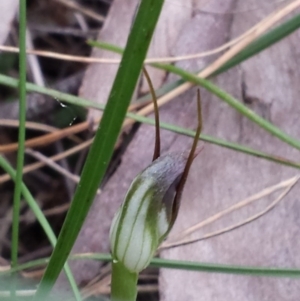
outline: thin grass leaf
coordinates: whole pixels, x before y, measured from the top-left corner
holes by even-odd
[[[235,274],[249,276],[279,277],[298,278],[300,277],[300,270],[298,269],[273,268],[267,267],[261,267],[241,266],[229,265],[215,264],[195,262],[184,261],[172,260],[165,260],[156,258],[151,261],[150,266],[154,267],[167,268],[187,270],[191,271],[204,272],[216,273]]]
[[[273,162],[299,169],[300,168],[300,164],[286,159],[287,158],[282,158],[278,156],[274,156],[257,150],[251,148],[240,144],[234,143],[207,135],[201,134],[200,140],[230,149],[263,159]],[[161,128],[172,131],[176,133],[192,137],[194,137],[196,133],[195,131],[176,126],[169,124],[161,122],[160,125]],[[131,117],[136,120],[145,123],[149,124],[154,125],[154,120],[152,119],[136,115]],[[128,113],[129,115],[132,113]]]
[[[24,183],[21,182],[21,192],[26,201],[28,205],[31,209],[47,236],[52,246],[54,247],[56,243],[56,237],[53,231],[46,218],[31,194]],[[70,283],[72,289],[75,296],[76,300],[80,301],[81,299],[80,294],[78,289],[74,278],[68,265],[69,264],[65,264],[64,269],[67,277]],[[0,165],[6,173],[7,172],[14,181],[16,180],[16,173],[14,169],[10,165],[1,155],[0,157]],[[15,269],[20,265],[15,265],[17,266],[12,266],[12,272],[19,270]],[[0,275],[2,275],[1,271]]]
[[[230,265],[205,263],[188,261],[162,259],[158,258],[155,258],[151,260],[150,266],[160,268],[178,269],[183,270],[188,270],[198,272],[220,273],[231,274],[235,274],[249,276],[273,277],[296,278],[300,278],[300,269],[285,268],[265,267],[243,266]],[[109,262],[113,260],[110,254],[100,253],[96,253],[92,254],[90,253],[88,254],[78,254],[70,256],[69,260],[97,260],[105,262]],[[49,260],[49,258],[44,258],[19,265],[7,271],[0,272],[0,276],[7,275],[13,272],[20,271],[29,268],[40,266],[46,264]]]
[[[274,162],[288,166],[294,167],[298,169],[300,168],[300,164],[287,159],[275,156],[244,146],[240,144],[234,143],[207,135],[201,135],[200,139],[204,141],[240,152],[268,160]],[[105,106],[102,104],[97,104],[82,98],[50,89],[38,86],[31,83],[27,83],[27,91],[40,93],[46,95],[50,96],[54,98],[67,103],[84,107],[88,107],[97,109],[104,110]],[[194,131],[166,123],[161,122],[160,127],[177,133],[193,137],[195,136],[195,131]],[[127,113],[126,116],[139,122],[154,125],[154,120],[151,118],[149,118],[132,113]],[[0,83],[13,88],[17,87],[18,80],[9,77],[4,75],[0,75]]]
[[[86,43],[90,46],[92,47],[96,47],[97,48],[106,50],[112,52],[120,54],[123,54],[124,49],[116,45],[104,42],[105,41],[97,41],[89,39],[88,39]]]
[[[114,147],[122,126],[141,69],[163,4],[163,0],[143,0],[141,2],[129,36],[122,60],[119,68],[100,124],[93,143],[84,166],[80,182],[76,190],[74,198],[72,202],[61,231],[55,248],[50,259],[50,261],[37,291],[35,298],[36,300],[43,299],[49,293],[55,282],[69,254],[83,224],[85,218],[93,201],[97,189],[104,175],[112,155]]]
[[[44,258],[30,261],[22,264],[18,264],[14,267],[7,267],[7,269],[2,267],[1,265],[0,273],[0,277],[6,276],[11,274],[12,273],[18,272],[24,270],[31,268],[35,268],[39,266],[45,265],[49,262],[50,258],[50,257],[48,258]]]
[[[285,133],[280,129],[255,113],[236,99],[207,80],[199,77],[196,75],[170,64],[161,64],[155,63],[151,66],[158,68],[177,74],[183,79],[203,87],[220,98],[243,115],[267,131],[281,140],[294,147],[300,150],[300,141],[299,141]],[[245,49],[219,69],[211,75],[216,75],[229,69],[252,56],[285,37],[300,27],[300,14],[299,14],[261,37],[252,43]],[[107,43],[89,40],[88,43],[93,46],[101,48],[121,54],[122,52],[122,48]]]
[[[172,260],[156,258],[151,260],[150,266],[155,267],[162,268],[166,268],[187,270],[201,272],[221,273],[232,274],[236,274],[252,276],[282,277],[296,278],[300,278],[300,269],[279,268],[263,267],[242,266],[217,264],[205,263],[188,261]],[[111,260],[110,255],[106,254],[84,254],[82,255],[74,255],[71,259],[97,259],[101,261],[106,261]]]
[[[19,3],[19,46],[20,50],[19,57],[19,81],[18,85],[19,91],[19,118],[18,141],[19,146],[17,154],[17,163],[16,178],[14,190],[13,205],[12,235],[11,258],[12,266],[17,266],[18,254],[19,226],[20,202],[21,193],[22,177],[22,173],[24,162],[25,140],[25,133],[26,129],[25,125],[26,121],[26,0],[21,0]]]
[[[218,87],[211,82],[205,79],[201,78],[196,75],[186,71],[180,68],[170,65],[161,64],[157,64],[162,69],[171,72],[180,76],[184,79],[195,84],[200,86],[204,88],[224,101],[233,108],[237,111],[262,128],[282,141],[300,150],[300,141],[287,134],[277,127],[248,108],[235,98]]]

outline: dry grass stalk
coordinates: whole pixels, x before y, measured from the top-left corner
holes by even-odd
[[[299,175],[289,179],[281,182],[277,184],[264,189],[260,192],[253,195],[226,209],[193,226],[190,227],[182,232],[178,235],[169,238],[160,246],[159,250],[165,249],[192,243],[197,242],[201,240],[213,237],[230,231],[236,229],[253,221],[261,217],[267,213],[275,207],[289,192],[299,180],[300,176]],[[263,210],[240,222],[230,226],[224,228],[220,230],[205,234],[199,238],[193,239],[186,238],[189,235],[203,227],[216,221],[231,213],[265,197],[270,195],[281,188],[285,190],[269,205]]]

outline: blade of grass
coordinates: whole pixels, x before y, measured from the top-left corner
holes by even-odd
[[[166,70],[181,76],[183,80],[190,81],[203,87],[223,100],[239,112],[278,138],[294,147],[300,149],[300,142],[292,137],[291,137],[269,122],[258,115],[227,93],[208,81],[184,70],[169,64],[163,64],[153,63],[151,66]],[[245,50],[228,62],[229,63],[225,69],[223,68],[219,73],[223,72],[262,50],[268,46],[278,41],[296,29],[300,26],[300,15],[298,15],[287,22],[286,22],[280,26],[249,45]],[[103,42],[88,40],[88,44],[94,47],[102,48],[111,51],[121,54],[123,53],[123,49],[117,46]],[[200,136],[203,140],[203,135]],[[214,73],[217,74],[219,70]]]
[[[250,155],[270,161],[284,165],[293,167],[298,169],[300,168],[300,164],[292,161],[265,153],[240,144],[230,142],[220,139],[207,135],[201,134],[200,140],[213,144],[244,153]],[[196,135],[195,131],[176,126],[169,124],[161,122],[160,127],[164,129],[188,136],[193,137]],[[139,121],[145,123],[149,124],[154,125],[154,121],[155,120],[140,116],[135,116],[134,118]]]
[[[178,269],[199,272],[219,273],[234,274],[249,276],[274,277],[300,278],[300,269],[286,268],[262,267],[246,266],[242,266],[219,264],[215,264],[198,262],[175,260],[171,260],[156,258],[151,260],[150,266],[160,268]],[[97,260],[105,262],[113,261],[110,254],[98,253],[91,253],[87,254],[76,254],[70,256],[69,260]],[[49,258],[45,258],[32,261],[27,263],[21,264],[9,270],[0,272],[0,276],[8,275],[8,274],[30,268],[32,268],[43,265],[49,262]]]
[[[156,258],[151,261],[150,266],[164,268],[181,269],[185,270],[202,272],[219,273],[232,274],[252,276],[278,277],[300,278],[300,270],[298,269],[273,268],[267,267],[262,267],[240,266],[230,265],[214,264],[195,262],[184,261],[172,260],[165,260]]]
[[[294,269],[263,267],[239,266],[232,265],[204,263],[198,262],[175,260],[171,260],[165,259],[155,258],[151,260],[150,266],[154,267],[163,268],[179,269],[186,270],[202,272],[222,273],[231,274],[236,274],[252,276],[284,277],[300,277],[300,269]],[[80,255],[74,255],[71,259],[97,259],[103,261],[108,261],[112,258],[107,254],[84,254]]]
[[[289,166],[294,167],[298,169],[300,168],[300,164],[277,156],[273,156],[269,154],[235,143],[230,142],[210,136],[206,135],[201,135],[200,139],[204,141],[224,147],[247,154],[265,159],[270,161]],[[105,106],[102,104],[97,104],[82,98],[50,89],[38,86],[31,83],[27,83],[27,91],[40,93],[46,95],[52,96],[53,98],[58,99],[67,103],[80,106],[93,108],[101,110],[104,110]],[[169,130],[181,134],[189,136],[194,137],[195,133],[194,131],[173,125],[161,122],[160,127],[164,129]],[[132,113],[127,113],[126,116],[139,122],[154,125],[154,119],[149,118]],[[0,83],[1,83],[13,88],[17,87],[18,80],[9,77],[4,75],[0,75]]]
[[[54,247],[56,243],[56,237],[52,229],[40,208],[37,203],[34,199],[30,192],[25,185],[21,181],[21,192],[25,199],[28,205],[31,209],[35,215],[37,219],[47,236],[52,246]],[[81,300],[80,294],[75,281],[68,264],[65,264],[64,268],[65,272],[77,301]],[[16,182],[16,173],[14,169],[10,165],[1,155],[0,158],[0,165],[10,176]],[[18,266],[16,265],[12,266],[12,272]]]
[[[55,248],[53,252],[46,270],[37,291],[35,298],[36,300],[43,299],[49,293],[55,282],[68,256],[75,241],[94,198],[97,189],[103,177],[109,162],[124,119],[149,46],[164,0],[143,0],[141,2],[129,36],[122,60],[119,68],[100,124],[93,143],[84,166],[80,182],[77,188],[71,205],[62,228]]]
[[[160,68],[181,76],[182,78],[195,84],[201,86],[224,101],[233,108],[253,122],[262,128],[282,141],[300,150],[300,141],[292,137],[284,132],[280,129],[251,110],[235,98],[218,87],[211,82],[205,79],[201,78],[196,75],[179,68],[171,65],[159,64],[156,65],[160,65]]]
[[[105,41],[97,41],[89,39],[86,42],[89,46],[94,47],[101,49],[103,49],[112,52],[120,54],[123,54],[124,49],[116,45],[104,42]],[[150,65],[152,65],[151,63]]]
[[[18,141],[19,146],[17,154],[17,165],[16,178],[14,190],[13,205],[12,237],[11,258],[12,266],[17,266],[18,254],[19,226],[20,199],[21,195],[22,175],[23,166],[24,162],[25,138],[25,133],[26,129],[25,125],[26,121],[26,0],[21,0],[19,3],[19,46],[20,50],[19,57],[19,80],[18,84],[19,94],[19,118]]]
[[[244,61],[274,44],[292,33],[300,27],[300,14],[296,15],[282,24],[271,30],[250,44],[243,50],[234,57],[228,61],[210,76],[215,76],[224,72],[230,69],[240,63]]]
[[[298,149],[300,149],[300,142],[287,134],[248,108],[236,99],[207,80],[201,78],[194,74],[172,65],[168,64],[163,64],[153,63],[152,66],[177,74],[183,79],[203,87],[223,100],[232,107],[252,121],[261,127],[281,140]],[[218,74],[225,71],[269,46],[278,41],[295,30],[300,27],[300,15],[296,16],[263,36],[252,43],[245,49],[219,69],[213,74]],[[88,44],[121,54],[123,51],[121,47],[102,42],[88,40]]]

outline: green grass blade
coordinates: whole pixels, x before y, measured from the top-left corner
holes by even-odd
[[[0,277],[6,276],[11,274],[12,273],[18,272],[24,270],[31,268],[35,268],[41,266],[42,266],[48,263],[50,258],[43,258],[35,260],[34,260],[21,264],[16,265],[15,267],[11,267],[10,269],[3,269],[2,265],[1,268],[2,268],[0,271]]]
[[[97,41],[89,39],[88,38],[87,43],[88,45],[92,47],[96,47],[97,48],[106,50],[112,52],[120,54],[123,54],[124,49],[116,45],[104,42],[105,41]]]
[[[196,262],[183,261],[173,260],[167,260],[155,258],[152,261],[150,265],[154,267],[180,269],[192,271],[204,272],[217,273],[234,274],[252,276],[278,277],[284,277],[295,278],[293,277],[300,278],[300,270],[298,269],[273,268],[267,267],[236,266],[232,265],[213,264]]]
[[[200,139],[204,141],[224,147],[247,154],[265,159],[270,161],[289,166],[297,168],[300,168],[300,164],[281,157],[271,155],[248,147],[235,143],[230,142],[210,136],[206,135],[201,135]],[[96,104],[92,102],[82,98],[64,93],[51,89],[44,88],[27,82],[27,91],[40,93],[46,95],[51,96],[55,98],[70,104],[86,107],[95,108],[95,109],[104,110],[105,106],[101,104]],[[165,123],[161,123],[160,127],[164,129],[170,130],[177,133],[189,136],[194,137],[195,133],[194,131],[173,125]],[[154,119],[141,116],[131,113],[127,113],[126,116],[140,122],[149,124],[154,125]],[[0,83],[10,87],[16,87],[18,81],[10,77],[4,75],[0,75]]]
[[[221,73],[222,73],[230,69],[240,63],[246,60],[256,54],[271,46],[277,42],[284,38],[296,30],[300,28],[300,14],[297,15],[283,23],[257,39],[240,52],[234,57],[227,62],[217,70],[210,76],[214,76]]]
[[[256,40],[236,56],[229,61],[223,66],[214,73],[213,75],[219,74],[231,68],[241,62],[258,53],[268,47],[290,34],[294,31],[300,27],[300,15],[297,15],[269,32]],[[253,155],[264,158],[268,160],[274,161],[274,159],[277,161],[275,157],[271,159],[269,156],[267,157],[261,152],[250,149],[241,145],[233,144],[228,144],[228,142],[222,143],[223,141],[219,140],[216,144],[237,150],[247,153]],[[96,47],[122,54],[123,49],[119,47],[105,42],[99,41],[88,40],[88,44],[94,47]],[[215,138],[211,141],[209,136],[205,137],[204,135],[201,135],[202,140],[213,143],[216,143]],[[172,83],[175,88],[184,82],[184,77],[179,80]],[[277,158],[284,161],[281,162],[287,165],[291,164],[286,159],[282,158]],[[150,64],[154,67],[162,68],[162,65],[160,64]],[[164,69],[166,70],[168,65],[171,69],[173,65],[164,64]],[[164,128],[170,129],[168,125],[165,127],[161,126]],[[179,132],[183,133],[180,130],[176,132]],[[280,133],[284,136],[283,132]]]
[[[248,276],[276,277],[296,278],[300,278],[300,269],[284,268],[265,267],[243,266],[230,265],[195,262],[190,261],[172,260],[155,258],[151,260],[150,266],[160,268],[165,268],[187,270],[198,272],[223,273],[230,274],[236,274]],[[97,260],[105,262],[110,262],[112,259],[110,254],[94,253],[96,254],[82,254],[74,255],[70,256],[69,260]],[[4,271],[0,272],[0,276],[8,275],[10,273],[23,270],[27,268],[31,268],[46,264],[49,260],[49,258],[44,258],[19,265],[12,269],[8,271]]]
[[[261,117],[230,95],[213,84],[209,81],[198,77],[198,76],[175,66],[168,64],[163,64],[153,63],[152,66],[174,73],[182,77],[184,80],[192,82],[203,87],[223,100],[232,107],[252,121],[267,131],[281,140],[298,149],[300,149],[300,141],[297,140],[285,133],[280,129]],[[252,43],[245,49],[219,69],[212,75],[218,74],[227,70],[257,53],[285,37],[300,27],[300,14],[297,15],[283,24],[275,28]],[[88,43],[92,46],[101,48],[121,54],[123,48],[103,42],[89,40]]]
[[[234,265],[216,264],[196,262],[189,261],[173,260],[155,258],[151,260],[150,266],[155,267],[162,268],[166,268],[187,270],[201,272],[235,274],[253,276],[278,277],[300,278],[300,269],[281,268],[265,267],[239,266]],[[72,256],[72,259],[96,259],[102,261],[111,261],[111,256],[108,254],[86,254],[80,255],[81,254]]]
[[[74,198],[72,202],[61,231],[55,248],[50,259],[50,261],[35,296],[36,300],[43,299],[46,294],[51,290],[67,258],[78,235],[95,195],[97,189],[103,177],[112,155],[115,143],[118,137],[124,119],[147,52],[163,3],[163,0],[143,0],[140,4],[135,20],[130,33],[121,63],[119,68],[100,124],[95,137],[94,142],[89,152],[82,174],[80,182],[76,190]]]
[[[294,162],[289,160],[285,158],[282,158],[278,156],[274,156],[251,148],[240,144],[234,143],[207,135],[201,134],[200,136],[200,140],[236,151],[240,152],[260,158],[273,162],[292,167],[299,169],[300,167],[300,163]],[[195,131],[163,122],[160,122],[160,128],[164,129],[169,130],[176,133],[192,137],[194,137],[196,133]],[[132,113],[128,112],[126,116],[142,123],[148,124],[155,125],[154,119],[142,116]]]
[[[300,150],[300,141],[294,138],[282,131],[282,130],[260,116],[243,104],[235,98],[218,87],[211,82],[205,79],[201,78],[196,75],[186,71],[180,68],[170,65],[160,64],[156,64],[161,66],[160,68],[181,76],[184,79],[197,85],[201,86],[224,101],[233,108],[253,122],[262,128],[282,141]]]
[[[12,236],[11,257],[11,262],[12,266],[17,265],[18,255],[19,224],[20,201],[21,193],[22,177],[22,173],[24,162],[25,140],[25,135],[26,127],[25,129],[26,115],[26,0],[20,0],[19,5],[19,46],[20,50],[19,57],[19,81],[18,85],[19,91],[19,118],[18,141],[19,146],[17,153],[17,168],[15,185],[14,189],[13,206]]]
[[[47,236],[52,246],[54,247],[56,243],[56,237],[52,229],[40,208],[28,189],[27,189],[26,185],[21,182],[21,192],[25,199],[29,207],[30,207]],[[64,268],[65,272],[75,296],[77,301],[81,300],[80,294],[78,289],[74,278],[67,263]],[[1,155],[0,158],[0,165],[10,176],[15,182],[16,179],[16,173],[14,169],[10,165]],[[16,264],[15,266],[12,266],[12,271],[18,271]]]
[[[230,142],[207,135],[201,134],[200,136],[200,140],[230,149],[263,159],[273,162],[299,169],[300,168],[300,164],[286,159],[287,158],[282,158],[265,153],[251,148],[240,144]],[[192,137],[194,137],[196,133],[195,131],[187,129],[173,125],[162,122],[160,122],[160,127],[163,129],[169,130],[174,132],[180,134]],[[131,117],[136,120],[148,124],[155,125],[154,119],[152,119],[136,115]],[[130,118],[130,113],[128,113],[128,114]]]
[[[175,260],[162,259],[158,258],[155,258],[151,260],[150,266],[154,267],[163,268],[179,269],[186,270],[204,272],[234,274],[253,276],[283,277],[300,277],[300,269],[262,267],[240,266],[220,264],[216,264],[196,262]],[[110,255],[106,254],[90,254],[86,255],[74,255],[71,259],[97,259],[101,261],[106,261],[111,260]]]

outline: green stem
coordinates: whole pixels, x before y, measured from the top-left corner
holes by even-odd
[[[300,141],[292,137],[265,119],[261,117],[253,111],[244,105],[238,100],[215,85],[212,82],[202,78],[192,73],[186,71],[180,68],[170,65],[160,64],[156,64],[156,66],[160,66],[161,69],[169,71],[180,76],[184,79],[194,84],[201,86],[213,94],[217,96],[237,111],[258,125],[262,128],[282,141],[300,150]]]
[[[240,144],[230,142],[210,136],[206,135],[201,135],[200,139],[207,142],[227,148],[240,152],[265,159],[274,162],[285,165],[294,167],[298,169],[300,168],[300,164],[292,161],[285,158],[272,155],[244,146]],[[97,104],[82,98],[57,91],[57,90],[50,89],[38,86],[31,83],[27,83],[27,91],[40,93],[46,95],[59,99],[60,101],[64,101],[70,104],[78,105],[78,106],[94,108],[100,110],[104,110],[105,106],[102,104]],[[189,136],[194,137],[195,133],[194,131],[180,127],[174,125],[161,122],[160,127],[177,133]],[[128,112],[126,116],[131,118],[139,122],[154,125],[154,119]],[[0,74],[0,83],[8,86],[14,88],[17,86],[17,80],[7,76]]]
[[[18,140],[17,167],[15,186],[14,190],[13,205],[12,239],[11,256],[11,263],[13,267],[17,265],[18,255],[19,224],[20,201],[21,193],[22,177],[22,173],[24,161],[25,139],[26,106],[26,0],[20,0],[19,5],[19,46],[20,50],[19,59],[19,127]]]
[[[200,139],[207,142],[227,148],[240,152],[265,159],[274,162],[285,165],[294,167],[298,169],[300,168],[300,164],[292,161],[285,158],[272,155],[244,146],[240,144],[230,142],[210,136],[206,135],[201,135]],[[27,83],[27,91],[39,93],[53,97],[65,102],[78,106],[94,108],[100,110],[104,110],[105,106],[102,104],[97,104],[82,98],[57,91],[57,90],[50,89],[38,86],[31,83]],[[174,125],[161,122],[160,127],[177,133],[189,136],[194,137],[195,133],[194,131],[180,127]],[[126,116],[131,118],[139,122],[154,125],[154,119],[128,112]],[[7,76],[0,74],[0,83],[13,88],[17,87],[17,80]]]
[[[128,271],[121,262],[112,261],[112,269],[111,292],[111,301],[135,301],[137,294],[137,286],[138,274]]]
[[[171,72],[180,76],[184,80],[201,86],[224,101],[233,108],[268,132],[284,142],[300,150],[300,141],[290,136],[274,125],[251,110],[229,94],[215,85],[210,81],[170,64],[153,63],[151,66]],[[246,49],[236,58],[223,68],[217,70],[214,74],[218,74],[234,66],[240,62],[250,57],[256,53],[266,48],[268,44],[272,44],[276,42],[299,27],[300,21],[300,15],[297,16],[275,29],[251,44],[251,47]],[[95,47],[101,48],[121,54],[123,53],[123,49],[117,46],[103,42],[88,40],[88,44]]]
[[[274,277],[296,278],[300,278],[300,269],[294,268],[270,267],[248,266],[208,263],[188,261],[178,260],[173,260],[157,258],[152,258],[150,265],[151,267],[183,270],[199,272],[233,274],[249,276]],[[49,262],[49,257],[28,262],[17,266],[6,271],[0,271],[0,276],[8,275],[14,272],[43,265]],[[97,253],[91,253],[89,254],[78,254],[70,256],[69,260],[98,260],[104,262],[112,262],[111,254]]]

